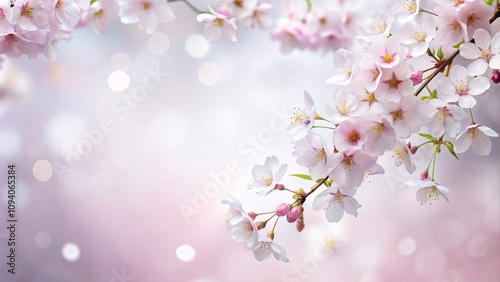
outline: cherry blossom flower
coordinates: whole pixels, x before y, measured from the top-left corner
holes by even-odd
[[[54,9],[55,17],[61,29],[67,31],[71,31],[77,24],[80,19],[81,11],[80,7],[76,3],[74,0],[57,0],[53,2],[55,3]]]
[[[404,140],[399,138],[396,143],[396,147],[392,150],[393,152],[394,163],[396,167],[401,167],[404,163],[406,170],[407,170],[409,174],[411,174],[415,172],[416,168],[412,155],[412,154],[408,146],[404,141]]]
[[[223,37],[231,41],[236,41],[236,31],[237,27],[235,23],[235,18],[229,19],[227,15],[216,12],[211,8],[209,7],[210,13],[203,13],[198,15],[197,18],[198,22],[202,22],[206,21],[207,23],[205,24],[203,29],[205,37],[211,43]]]
[[[233,14],[237,17],[239,18],[243,15],[248,13],[248,11],[253,10],[256,5],[257,5],[258,1],[256,0],[224,0],[225,8],[225,9],[228,13]]]
[[[394,11],[398,14],[397,21],[402,24],[413,20],[415,16],[419,13],[420,9],[420,0],[393,0],[391,4],[391,10]]]
[[[80,6],[82,9],[82,13],[81,24],[85,25],[90,22],[92,23],[95,34],[102,34],[106,32],[108,23],[109,22],[117,18],[118,18],[118,7],[115,1],[109,0],[99,0],[91,3],[89,7],[84,7]]]
[[[474,37],[475,43],[464,43],[460,45],[460,55],[467,59],[476,60],[467,67],[467,72],[469,76],[475,76],[484,74],[489,66],[492,69],[500,69],[500,33],[497,33],[492,39],[489,33],[483,29],[479,29],[474,32]]]
[[[413,83],[410,78],[411,78],[411,71],[407,63],[402,63],[390,69],[383,69],[382,74],[379,85],[376,91],[380,99],[397,103],[400,101],[402,96],[407,96],[413,94]]]
[[[151,34],[157,30],[159,22],[172,22],[175,18],[172,9],[168,6],[167,1],[161,0],[120,0],[120,5],[119,14],[121,22],[126,24],[139,23],[139,27],[145,30],[147,34]]]
[[[252,28],[256,26],[262,29],[268,28],[273,24],[273,20],[271,16],[267,14],[267,11],[271,10],[272,5],[268,3],[259,2],[250,9],[248,9],[246,13],[242,14],[239,18],[245,28]]]
[[[357,211],[361,206],[353,196],[355,195],[357,189],[353,188],[343,185],[334,185],[317,195],[312,204],[314,210],[325,210],[325,215],[328,221],[332,223],[338,222],[343,218],[344,212],[351,215],[357,217],[358,213]]]
[[[458,13],[458,19],[466,25],[468,38],[471,38],[477,29],[483,29],[490,32],[490,26],[489,19],[493,16],[494,8],[483,1],[473,1],[460,9]]]
[[[490,137],[499,137],[498,133],[486,126],[475,124],[471,125],[467,126],[465,130],[460,133],[457,138],[454,149],[456,153],[462,153],[468,150],[471,145],[475,153],[480,156],[486,156],[490,154],[492,145]]]
[[[26,31],[34,31],[38,29],[46,28],[49,24],[50,20],[50,16],[47,8],[43,6],[44,2],[43,0],[19,0],[15,1],[12,13],[12,24],[17,24],[21,30]]]
[[[402,28],[400,32],[401,42],[405,44],[413,45],[411,52],[411,54],[414,58],[422,55],[426,53],[430,43],[434,38],[436,34],[436,26],[435,22],[434,17],[426,14],[423,14],[416,19],[416,21],[410,22],[405,24]]]
[[[388,120],[384,116],[380,120],[374,119],[367,119],[367,123],[368,125],[366,130],[367,134],[367,140],[364,146],[367,150],[374,153],[379,156],[384,155],[385,151],[394,148],[396,141],[396,135],[394,129]]]
[[[1,0],[3,1],[0,1],[0,36],[3,36],[12,33],[14,33],[14,28],[11,23],[12,19],[12,10],[10,6],[10,1],[5,0]]]
[[[44,54],[49,60],[54,61],[55,61],[57,53],[57,49],[56,49],[58,44],[61,40],[70,41],[72,38],[71,34],[67,31],[61,30],[57,30],[54,32],[49,33],[48,38],[47,36],[47,41],[44,46]]]
[[[424,180],[418,179],[413,179],[406,182],[405,185],[412,187],[418,187],[416,195],[417,201],[419,201],[421,205],[425,204],[429,200],[431,205],[433,200],[438,200],[441,195],[447,202],[448,200],[449,189],[441,185],[440,185],[433,181],[428,179]]]
[[[438,89],[442,94],[441,99],[446,102],[458,102],[458,105],[463,108],[471,108],[475,106],[476,102],[475,98],[473,96],[482,94],[483,93],[490,88],[490,83],[488,78],[481,76],[470,79],[464,66],[456,65],[451,68],[449,76],[441,79],[438,83]]]
[[[467,117],[467,115],[462,108],[452,104],[449,104],[439,99],[433,99],[426,103],[419,109],[424,119],[429,119],[428,126],[429,133],[433,136],[439,136],[446,132],[447,135],[453,138],[457,136],[460,132],[461,128],[461,121]]]
[[[369,170],[376,163],[377,157],[373,155],[358,149],[350,150],[333,154],[329,157],[328,161],[331,165],[332,169],[329,173],[330,179],[339,184],[345,184],[350,187],[356,187],[362,184],[365,172]]]
[[[349,119],[342,122],[339,125],[336,129],[333,134],[333,141],[336,149],[341,152],[350,149],[361,149],[363,145],[367,140],[366,129],[366,120],[362,118],[355,119]]]
[[[362,29],[369,35],[365,36],[358,36],[358,38],[367,41],[372,41],[373,38],[380,37],[386,37],[389,33],[394,19],[392,13],[389,11],[384,11],[382,12],[374,12],[368,19],[364,20],[362,24]]]
[[[367,53],[362,53],[358,62],[355,66],[354,75],[353,81],[362,85],[370,92],[375,91],[379,84],[382,74],[382,70],[381,68],[374,58]]]
[[[272,39],[280,41],[280,51],[285,54],[290,53],[294,48],[301,49],[306,48],[305,37],[305,26],[303,22],[299,21],[299,22],[288,19],[284,19],[277,22],[277,27],[275,31],[271,35]]]
[[[295,111],[291,119],[291,122],[287,129],[287,134],[295,134],[294,140],[302,139],[313,126],[316,115],[316,110],[315,105],[310,94],[306,91],[304,91],[304,103],[305,109],[295,108]]]
[[[274,156],[270,157],[267,157],[264,165],[255,165],[252,172],[254,179],[248,186],[249,189],[255,191],[258,196],[264,196],[270,193],[281,180],[285,173],[287,169],[287,164],[280,164],[278,159]]]
[[[397,136],[404,138],[409,138],[412,133],[416,133],[420,129],[421,123],[419,112],[419,106],[420,102],[418,98],[414,96],[402,96],[400,103],[394,103],[390,102],[385,105],[385,112],[383,116],[387,117],[390,121],[395,130]]]
[[[293,155],[297,160],[297,164],[298,164],[307,168],[312,179],[316,180],[324,177],[328,172],[328,163],[327,161],[329,153],[334,150],[333,148],[329,149],[329,146],[324,138],[318,134],[311,131],[309,131],[307,135],[302,139],[297,142],[294,147]]]
[[[236,199],[230,195],[226,195],[226,199],[221,200],[223,204],[228,204],[229,208],[228,212],[226,216],[226,224],[230,233],[232,237],[236,242],[243,243],[246,249],[251,249],[257,245],[258,239],[258,230],[253,220],[241,207],[241,203]]]
[[[4,36],[0,37],[0,54],[5,54],[16,57],[25,54],[30,58],[35,58],[37,57],[42,46],[38,44],[34,43],[30,40],[23,37],[21,37],[16,34],[12,33],[13,34],[8,34]]]
[[[397,65],[406,58],[406,49],[402,47],[400,43],[400,39],[395,37],[391,37],[387,39],[384,38],[378,39],[371,44],[370,49],[372,56],[376,58],[376,62],[383,68],[391,68]]]
[[[466,33],[467,26],[459,20],[456,11],[450,8],[438,8],[433,11],[440,16],[438,17],[439,21],[438,28],[434,41],[439,43],[440,46],[437,46],[438,49],[442,45],[453,45],[457,44],[463,40],[467,41],[468,37]]]
[[[342,90],[334,95],[333,100],[329,100],[325,106],[326,111],[330,117],[332,121],[336,123],[341,122],[350,118],[359,116],[363,115],[369,106],[368,102],[364,102],[359,100],[356,95],[352,94],[354,90],[355,91],[363,91],[363,88],[349,87],[349,89]]]
[[[346,85],[350,83],[352,78],[353,72],[353,65],[354,59],[352,53],[344,49],[339,49],[334,53],[333,60],[336,69],[339,73],[326,80],[326,84],[331,84]]]
[[[286,250],[282,247],[274,242],[273,240],[269,238],[264,236],[259,236],[257,244],[252,250],[256,259],[259,261],[262,261],[268,258],[273,254],[278,261],[289,262],[288,258],[286,256]]]

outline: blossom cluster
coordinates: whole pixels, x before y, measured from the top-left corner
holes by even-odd
[[[385,173],[380,160],[383,155],[392,155],[396,167],[403,167],[410,177],[404,186],[417,188],[416,197],[421,205],[443,198],[448,201],[449,189],[437,182],[435,176],[437,155],[444,150],[455,157],[471,148],[480,156],[489,155],[492,146],[490,137],[498,137],[498,133],[474,119],[473,111],[478,102],[475,98],[487,92],[499,82],[500,56],[500,35],[499,4],[495,1],[473,0],[461,1],[443,0],[427,1],[423,8],[419,0],[392,1],[384,11],[376,12],[362,22],[363,33],[351,48],[337,50],[332,57],[336,73],[325,81],[336,86],[333,96],[324,106],[325,113],[319,113],[310,93],[304,92],[304,108],[296,108],[287,133],[293,134],[293,154],[298,165],[307,169],[308,174],[291,174],[298,177],[310,180],[314,183],[308,192],[303,189],[289,189],[282,181],[288,165],[279,163],[277,157],[269,157],[263,165],[256,165],[252,171],[254,180],[247,187],[262,197],[274,191],[287,191],[293,193],[293,202],[278,204],[274,211],[262,213],[246,213],[242,210],[229,214],[227,224],[235,241],[247,240],[247,247],[254,250],[259,244],[257,231],[265,228],[268,221],[275,218],[276,222],[267,237],[273,241],[276,224],[282,216],[295,225],[300,233],[304,228],[304,203],[315,191],[320,191],[313,200],[312,209],[324,212],[328,222],[338,223],[345,214],[357,216],[361,204],[354,198],[366,176]],[[240,233],[235,223],[243,215],[248,222],[246,232]],[[420,152],[429,161],[421,169],[415,161],[414,156]],[[271,248],[278,260],[285,253],[281,247]],[[432,153],[428,156],[419,149],[425,145]],[[269,214],[269,218],[258,222],[254,217]],[[238,200],[224,201],[232,208]],[[411,177],[416,171],[419,177]]]
[[[158,30],[160,23],[175,21],[175,16],[168,0],[0,0],[0,54],[16,57],[24,54],[31,58],[35,58],[42,53],[51,60],[56,60],[56,47],[61,40],[68,41],[72,39],[72,30],[91,25],[97,35],[105,33],[110,22],[118,19],[125,24],[138,24],[141,29],[150,34]],[[273,6],[269,3],[258,0],[224,0],[215,10],[210,7],[205,11],[198,9],[187,0],[169,0],[183,2],[197,14],[198,21],[206,23],[203,28],[206,39],[211,43],[223,37],[231,41],[236,41],[236,32],[238,24],[247,29],[258,27],[262,29],[271,28],[276,22],[272,37],[282,43],[282,52],[290,52],[293,48],[314,50],[323,47],[326,51],[348,46],[353,36],[353,14],[345,4],[333,8],[325,9],[316,7],[311,8],[310,2],[296,1],[289,1],[285,7],[284,15],[275,21],[271,14]]]
[[[0,0],[0,53],[9,56],[19,56],[25,54],[30,58],[35,58],[42,53],[51,60],[56,60],[56,46],[60,40],[69,41],[72,37],[71,33],[76,28],[92,24],[97,34],[105,32],[109,21],[119,17],[121,21],[126,24],[136,23],[148,33],[153,33],[157,28],[159,22],[172,22],[175,16],[165,0],[30,0]]]

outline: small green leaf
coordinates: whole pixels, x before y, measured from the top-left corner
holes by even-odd
[[[312,180],[311,176],[304,174],[289,174],[292,176],[308,180]]]
[[[443,143],[447,148],[452,155],[458,160],[459,159],[456,154],[454,150],[453,144],[451,142],[447,141],[443,142]]]
[[[436,99],[437,97],[437,90],[435,89],[431,92],[430,96],[432,99]]]
[[[428,134],[420,133],[419,134],[419,135],[431,141],[436,141],[436,139],[432,136]]]
[[[462,38],[462,41],[452,47],[457,49],[461,46],[460,45],[464,43],[465,42]]]
[[[443,59],[444,58],[444,54],[441,47],[440,47],[437,52],[437,55],[439,59]]]
[[[485,0],[485,3],[489,5],[492,5],[493,1],[494,0]]]
[[[424,101],[428,99],[431,99],[431,96],[422,96],[421,99],[421,101]]]

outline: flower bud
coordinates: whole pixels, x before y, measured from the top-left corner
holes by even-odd
[[[288,222],[291,223],[295,222],[298,218],[302,212],[301,207],[297,206],[295,206],[288,212],[286,217]]]
[[[296,228],[298,232],[300,232],[304,229],[305,225],[303,218],[303,216],[301,216],[296,222]]]
[[[415,146],[411,147],[410,150],[411,154],[416,154],[417,151],[419,147]]]
[[[271,239],[272,240],[274,240],[274,232],[271,230],[267,235],[267,237]]]
[[[256,224],[257,230],[260,230],[266,227],[266,222],[264,221],[260,222],[257,222]]]
[[[413,83],[414,86],[420,84],[422,81],[422,76],[423,74],[421,70],[414,70],[411,72],[411,76],[410,78]]]
[[[274,190],[284,190],[285,188],[286,187],[282,184],[276,184],[274,188]]]
[[[425,171],[420,175],[420,179],[423,180],[427,180],[429,176],[428,173],[427,169],[426,171]]]
[[[248,214],[251,219],[254,220],[255,220],[255,219],[257,215],[255,212],[249,212]]]
[[[500,71],[498,70],[493,70],[490,76],[491,81],[496,84],[500,83]]]
[[[280,203],[276,208],[276,215],[279,217],[285,216],[290,210],[290,205],[284,203]]]

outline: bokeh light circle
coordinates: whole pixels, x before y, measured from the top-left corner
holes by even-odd
[[[44,159],[40,159],[34,163],[32,171],[34,176],[38,181],[43,182],[47,181],[51,178],[53,173],[53,169],[52,164],[48,161]]]
[[[170,46],[170,41],[167,35],[161,32],[158,32],[151,35],[148,41],[148,46],[151,52],[156,55],[160,55],[166,53]]]
[[[214,85],[218,81],[220,76],[219,69],[217,66],[211,63],[205,63],[200,66],[200,67],[198,71],[198,77],[200,82],[205,85],[209,86]]]
[[[108,77],[108,85],[110,89],[116,92],[120,92],[126,90],[128,87],[130,83],[130,79],[129,75],[125,72],[120,70],[119,70],[112,72]]]
[[[206,56],[210,49],[210,43],[206,40],[204,36],[199,34],[194,34],[190,36],[186,39],[185,45],[185,49],[186,51],[191,57],[196,58],[201,58],[205,56]]]
[[[119,70],[126,71],[130,70],[130,69],[132,65],[132,61],[131,57],[127,54],[123,52],[119,52],[114,55],[111,59],[111,66],[113,70]]]
[[[67,243],[63,245],[61,252],[64,259],[70,262],[74,262],[78,260],[79,259],[81,254],[80,249],[78,245],[74,243]]]
[[[35,236],[35,242],[38,247],[42,248],[46,248],[50,246],[52,241],[51,235],[48,232],[44,231],[39,231]]]
[[[185,244],[178,246],[176,250],[176,257],[181,261],[185,262],[189,262],[193,260],[196,256],[196,252],[194,248],[191,245]]]

